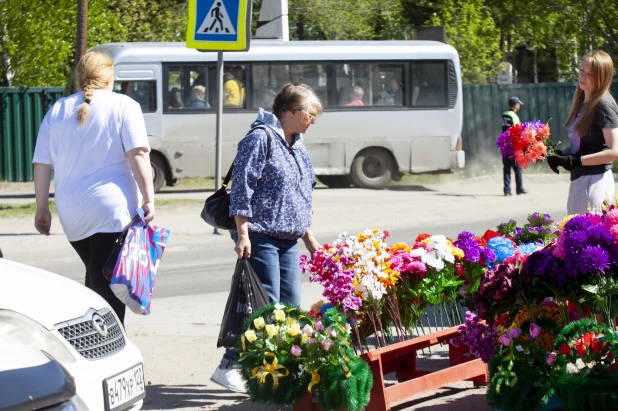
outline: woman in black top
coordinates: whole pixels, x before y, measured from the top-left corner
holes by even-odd
[[[557,152],[561,155],[548,157],[548,164],[554,172],[559,173],[558,165],[571,172],[571,181],[567,206],[568,214],[582,214],[600,207],[604,200],[613,200],[615,189],[611,166],[612,161],[618,160],[618,106],[609,91],[612,82],[614,67],[611,57],[605,52],[596,50],[584,55],[580,66],[579,83],[574,96],[570,113],[565,125],[569,130],[570,148],[564,152]]]

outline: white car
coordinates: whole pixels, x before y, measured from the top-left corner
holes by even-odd
[[[91,411],[137,410],[142,407],[145,391],[142,353],[127,337],[117,317],[103,298],[94,292],[74,281],[46,271],[0,258],[0,335],[8,335],[35,349],[48,353],[63,366],[75,380],[77,394]]]

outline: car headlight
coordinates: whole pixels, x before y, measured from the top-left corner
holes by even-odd
[[[8,335],[18,340],[29,347],[43,351],[49,354],[62,364],[73,363],[75,359],[66,346],[61,343],[59,339],[41,325],[33,320],[23,315],[13,311],[5,310],[0,310],[0,334]]]
[[[89,411],[89,409],[83,401],[77,394],[69,400],[53,407],[49,408],[48,411]]]

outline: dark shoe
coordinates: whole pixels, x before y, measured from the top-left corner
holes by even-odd
[[[523,190],[519,192],[517,192],[517,195],[526,194],[528,194],[528,191],[524,190]]]
[[[508,192],[503,194],[506,196],[512,196],[512,193]]]

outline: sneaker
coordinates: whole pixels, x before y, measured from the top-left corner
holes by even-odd
[[[244,380],[242,377],[238,368],[228,367],[230,368],[223,368],[218,365],[215,371],[210,380],[215,383],[218,384],[228,390],[239,393],[247,393]]]

